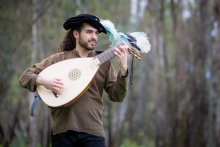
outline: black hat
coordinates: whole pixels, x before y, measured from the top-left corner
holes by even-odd
[[[71,29],[72,28],[77,25],[81,24],[81,23],[85,22],[91,25],[97,29],[100,33],[102,32],[106,34],[107,34],[107,33],[104,27],[100,22],[99,18],[95,16],[88,14],[81,14],[74,17],[70,17],[72,18],[67,19],[63,25],[64,29],[67,30]]]

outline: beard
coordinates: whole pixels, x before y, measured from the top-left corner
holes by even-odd
[[[90,51],[95,49],[96,45],[96,44],[92,46],[89,46],[88,42],[93,41],[97,42],[95,41],[97,40],[90,40],[87,42],[82,39],[80,35],[79,37],[79,42],[78,40],[79,45],[85,49]]]

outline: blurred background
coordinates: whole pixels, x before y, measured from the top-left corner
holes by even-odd
[[[29,115],[30,106],[36,94],[20,87],[18,81],[20,74],[27,68],[56,52],[66,32],[62,27],[66,19],[81,13],[89,13],[97,16],[102,19],[108,19],[112,21],[119,32],[128,33],[138,31],[144,32],[148,35],[152,50],[146,54],[141,54],[141,61],[134,59],[132,86],[129,84],[129,92],[125,100],[121,103],[114,103],[109,100],[106,93],[103,97],[105,104],[103,118],[105,129],[107,147],[220,147],[220,24],[220,0],[214,0],[93,0],[0,0],[0,147],[50,147],[50,133],[51,125],[50,110],[42,101],[37,104],[34,118]],[[105,50],[109,48],[110,42],[108,36],[100,33],[97,50]],[[132,58],[129,54],[129,71],[131,69]],[[117,65],[117,59],[113,58],[112,63]]]

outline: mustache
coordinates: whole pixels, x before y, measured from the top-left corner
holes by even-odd
[[[97,42],[97,40],[95,39],[90,39],[89,42],[94,41],[96,44]]]

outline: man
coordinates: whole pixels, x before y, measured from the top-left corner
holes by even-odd
[[[103,101],[102,97],[104,89],[108,93],[109,99],[116,102],[122,102],[126,95],[127,89],[127,77],[128,73],[127,64],[127,48],[123,46],[119,46],[118,48],[114,48],[115,52],[114,53],[117,57],[119,61],[120,71],[116,73],[110,61],[108,61],[101,65],[96,76],[94,81],[88,90],[74,103],[68,107],[57,109],[51,108],[51,114],[53,121],[51,134],[52,146],[56,147],[67,146],[76,147],[74,146],[91,147],[105,147],[104,130],[102,119],[103,107]],[[98,38],[98,34],[101,32],[106,33],[105,29],[99,21],[97,17],[87,14],[82,14],[68,19],[67,19],[63,26],[67,30],[69,30],[60,46],[59,52],[47,58],[36,64],[31,68],[26,69],[21,75],[19,81],[21,86],[30,90],[31,91],[36,91],[36,86],[42,85],[56,93],[62,94],[63,83],[62,79],[49,77],[42,77],[38,75],[42,70],[54,63],[71,58],[80,58],[96,56],[98,54],[94,51]]]

